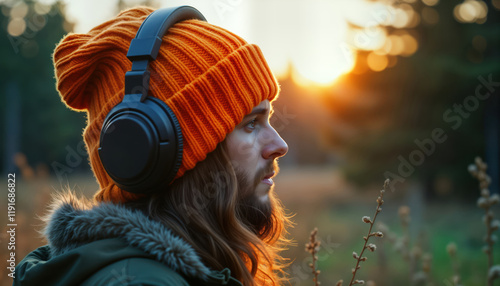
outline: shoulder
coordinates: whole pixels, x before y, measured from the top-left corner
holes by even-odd
[[[86,280],[80,285],[149,285],[153,286],[160,285],[167,285],[178,286],[189,285],[187,281],[178,273],[161,263],[155,260],[146,258],[127,258],[111,264],[101,269]]]

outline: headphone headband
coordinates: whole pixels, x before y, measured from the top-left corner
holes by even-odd
[[[176,7],[156,10],[147,17],[138,30],[135,38],[131,42],[127,56],[131,61],[147,59],[150,60],[155,60],[159,51],[163,36],[167,31],[171,27],[178,22],[191,19],[197,19],[206,21],[205,17],[196,9],[190,6],[182,6]]]
[[[132,70],[126,73],[125,82],[125,96],[129,94],[140,94],[141,103],[147,96],[149,89],[149,82],[150,74],[148,70],[149,62],[156,59],[162,42],[162,38],[169,28],[178,22],[191,19],[196,19],[206,21],[205,17],[196,9],[190,6],[180,6],[171,8],[159,9],[151,13],[144,21],[137,32],[136,36],[131,42],[127,55],[128,59],[132,61]]]

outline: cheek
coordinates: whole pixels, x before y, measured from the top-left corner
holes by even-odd
[[[232,162],[243,167],[250,167],[251,164],[255,163],[258,159],[260,155],[260,151],[252,138],[249,138],[250,136],[246,138],[229,138],[227,143],[229,156]]]

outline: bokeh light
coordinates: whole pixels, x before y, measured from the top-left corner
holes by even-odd
[[[471,22],[473,21],[475,17],[474,18],[475,13],[474,8],[472,5],[465,3],[457,5],[454,9],[454,15],[458,21],[463,22]]]
[[[401,38],[404,44],[404,48],[402,53],[400,54],[403,56],[409,56],[413,54],[417,51],[418,47],[418,43],[416,39],[412,36],[409,34],[405,34],[401,36]]]
[[[409,16],[410,20],[406,27],[408,28],[412,28],[416,27],[420,24],[421,20],[421,16],[413,10],[407,12]]]
[[[10,17],[13,18],[23,18],[27,15],[29,8],[27,4],[23,2],[18,2],[16,5],[11,8],[10,13]]]
[[[11,36],[15,37],[19,36],[23,34],[26,28],[26,23],[24,19],[22,18],[12,18],[9,22],[9,23],[7,27],[7,31]]]
[[[406,26],[410,22],[410,18],[408,13],[406,10],[399,8],[397,9],[396,10],[394,20],[392,24],[393,27],[398,28],[402,28]],[[411,10],[411,5],[410,8]]]
[[[483,1],[470,0],[466,0],[466,1],[460,4],[456,5],[454,9],[453,14],[456,20],[462,23],[471,23],[475,22],[479,24],[485,23],[488,10],[487,4]]]
[[[429,7],[424,7],[422,10],[422,19],[424,23],[430,25],[434,25],[438,23],[439,21],[439,15],[436,9]]]
[[[36,2],[34,5],[34,9],[36,13],[40,15],[44,15],[49,13],[51,9],[51,6],[40,2]]]
[[[374,52],[372,52],[368,55],[367,60],[367,64],[370,69],[374,71],[381,71],[388,67],[389,61],[386,55],[380,55]]]
[[[396,35],[391,35],[387,38],[390,42],[390,47],[389,54],[392,55],[400,55],[403,51],[405,47],[404,46],[404,42],[402,38],[400,36]]]
[[[376,50],[373,51],[376,53],[382,55],[386,55],[390,53],[392,47],[392,43],[390,39],[388,38],[386,38],[386,40],[383,46],[380,48]]]
[[[428,6],[436,6],[434,5],[438,4],[439,0],[422,0],[423,3]]]
[[[500,10],[500,0],[492,0],[491,3],[492,1],[492,5],[495,9]]]

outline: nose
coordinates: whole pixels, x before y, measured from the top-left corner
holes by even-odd
[[[265,159],[275,159],[283,156],[287,153],[288,149],[288,145],[281,137],[274,128],[271,127],[269,131],[266,135],[267,138],[264,140],[265,144],[263,149],[262,156]]]

